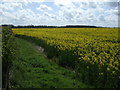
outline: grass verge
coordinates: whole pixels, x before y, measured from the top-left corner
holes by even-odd
[[[17,60],[14,61],[13,64],[11,71],[11,88],[88,88],[91,86],[86,85],[79,81],[78,80],[74,72],[71,71],[62,67],[61,67],[52,61],[48,59],[41,53],[36,50],[35,49],[33,44],[25,40],[19,38],[15,38],[17,39],[17,44],[19,48],[19,54]]]

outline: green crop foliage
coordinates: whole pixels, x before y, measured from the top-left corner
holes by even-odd
[[[39,39],[39,44],[43,47],[44,47],[48,57],[51,58],[55,56],[59,58],[58,63],[63,66],[68,66],[76,70],[77,72],[78,77],[83,80],[83,82],[92,84],[97,86],[98,87],[113,87],[115,88],[119,86],[120,78],[120,70],[119,45],[120,41],[118,41],[118,29],[116,28],[47,28],[43,29],[37,28],[17,28],[13,29],[14,34],[23,35],[36,38],[37,39]]]

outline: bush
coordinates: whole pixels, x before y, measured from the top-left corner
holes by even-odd
[[[16,53],[16,49],[17,49],[14,35],[12,32],[11,28],[6,26],[7,27],[2,27],[2,82],[3,80],[2,84],[3,88],[8,88],[9,86],[9,79],[10,69],[12,65],[13,60],[15,60]]]

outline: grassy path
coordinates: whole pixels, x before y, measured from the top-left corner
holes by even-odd
[[[17,43],[19,47],[19,51],[18,60],[14,61],[12,69],[11,82],[11,87],[16,88],[89,88],[89,86],[82,83],[78,81],[78,80],[75,75],[75,73],[71,71],[59,66],[50,60],[48,59],[41,53],[36,50],[35,51],[35,46],[29,42],[25,40],[17,38]]]

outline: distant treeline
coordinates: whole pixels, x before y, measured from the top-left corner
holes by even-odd
[[[8,26],[12,28],[103,28],[101,27],[94,26],[82,25],[73,25],[59,26],[54,26],[40,25],[36,26],[32,25],[22,26],[17,25],[19,26],[9,25],[1,25],[4,26]]]

